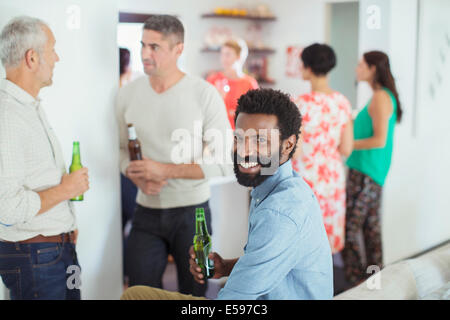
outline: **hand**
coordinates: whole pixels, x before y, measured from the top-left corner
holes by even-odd
[[[137,177],[132,178],[127,176],[139,189],[144,190],[145,188],[145,186],[146,180],[142,178],[135,178]]]
[[[126,170],[126,176],[132,179],[137,178],[141,178],[146,180],[161,181],[168,179],[167,172],[167,165],[150,159],[145,157],[144,156],[143,160],[139,160],[131,161],[130,164]]]
[[[143,192],[148,195],[155,195],[159,194],[162,188],[168,183],[167,180],[158,181],[146,180],[142,178],[135,178],[137,177],[131,178],[130,176],[130,180]]]
[[[227,269],[226,261],[215,252],[211,252],[208,257],[210,259],[214,261],[214,274],[213,279],[218,279],[224,276],[228,276],[230,272],[227,272],[228,268]],[[195,260],[196,256],[192,245],[189,250],[190,259],[189,261],[190,267],[190,271],[193,276],[195,281],[201,284],[205,283],[203,274],[202,274],[201,269],[197,264]]]
[[[167,180],[157,181],[147,180],[145,183],[144,189],[142,189],[143,192],[148,195],[158,195],[161,191],[162,188],[168,183]]]
[[[89,183],[88,168],[82,168],[78,170],[69,174],[64,174],[61,181],[60,186],[61,189],[64,193],[67,200],[74,198],[83,194],[89,189]]]

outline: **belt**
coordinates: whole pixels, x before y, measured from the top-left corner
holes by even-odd
[[[61,243],[63,242],[74,243],[73,235],[73,231],[69,233],[64,233],[59,235],[51,236],[47,236],[39,235],[35,237],[26,240],[15,242],[8,241],[2,240],[2,242],[11,243],[27,244],[30,243],[43,243],[47,242],[54,243]]]

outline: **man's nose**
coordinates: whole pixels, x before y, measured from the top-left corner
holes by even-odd
[[[237,152],[240,157],[243,158],[255,156],[257,155],[257,144],[253,139],[245,138],[244,142],[239,143],[237,147],[238,148]]]
[[[143,48],[141,51],[142,60],[143,59],[147,59],[151,58],[152,54],[152,50],[148,48]]]

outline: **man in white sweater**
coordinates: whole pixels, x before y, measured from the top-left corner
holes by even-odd
[[[147,285],[161,288],[163,275],[169,253],[173,256],[177,267],[179,291],[186,294],[205,295],[207,285],[200,285],[194,281],[189,271],[189,248],[192,244],[195,228],[195,208],[204,208],[209,231],[211,228],[211,215],[208,203],[210,193],[208,177],[233,175],[231,162],[223,161],[205,164],[201,160],[206,148],[208,130],[218,132],[225,139],[232,136],[223,101],[216,89],[203,80],[183,73],[177,66],[177,61],[183,50],[184,44],[184,29],[182,23],[175,17],[167,15],[152,15],[144,24],[141,45],[141,56],[146,76],[140,78],[120,89],[117,99],[116,111],[120,136],[120,170],[138,186],[137,205],[125,254],[125,262],[130,286],[139,285]],[[127,126],[130,122],[134,126],[142,146],[143,160],[129,161],[128,146]],[[225,148],[221,152],[226,156],[232,149],[226,151],[227,141],[222,141]]]

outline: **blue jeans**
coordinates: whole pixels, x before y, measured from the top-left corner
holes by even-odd
[[[81,296],[78,284],[80,268],[76,253],[75,245],[71,243],[35,243],[25,244],[0,242],[0,275],[5,285],[9,290],[11,299],[16,300],[80,300]]]
[[[128,221],[132,221],[134,212],[136,207],[137,188],[132,181],[122,174],[120,174],[121,180],[121,194],[122,216],[122,225],[123,245],[123,249],[126,253],[127,243],[128,238],[125,234],[125,226],[127,225]],[[125,277],[127,275],[127,271],[125,268],[125,254],[123,254],[123,262],[124,268],[123,272]]]
[[[189,270],[189,249],[192,245],[195,232],[195,208],[204,208],[208,231],[212,235],[211,224],[211,214],[208,202],[192,206],[164,209],[152,209],[137,205],[129,238],[126,254],[126,263],[130,286],[143,285],[162,288],[162,279],[167,263],[169,253],[173,256],[177,270],[178,290],[182,293],[197,296],[204,296],[207,288],[207,283],[202,285],[196,282]]]

